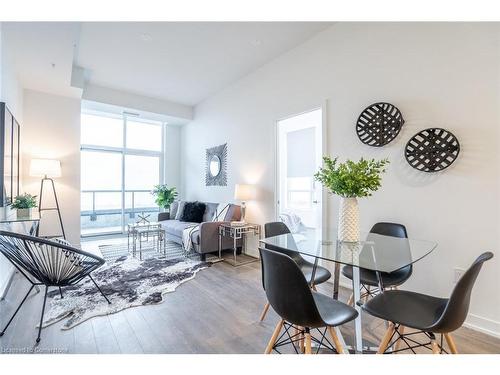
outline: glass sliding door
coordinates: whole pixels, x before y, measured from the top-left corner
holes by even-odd
[[[137,222],[140,214],[152,221],[156,220],[158,209],[150,192],[156,184],[163,183],[163,124],[156,122],[139,120],[116,116],[112,118],[97,114],[82,114],[81,130],[81,236],[88,236],[117,233],[125,233],[127,223]]]

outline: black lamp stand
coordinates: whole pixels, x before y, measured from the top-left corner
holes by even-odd
[[[53,179],[46,176],[41,180],[41,185],[39,197],[39,209],[40,219],[42,216],[42,211],[57,211],[63,238],[66,239],[65,232],[62,219],[60,210],[57,196]],[[42,208],[42,199],[44,183],[48,181],[51,183],[54,196],[55,200],[55,203],[56,207],[54,207]],[[37,230],[37,237],[39,233],[39,226],[38,225]],[[46,237],[59,237],[59,235],[55,236],[43,236]]]

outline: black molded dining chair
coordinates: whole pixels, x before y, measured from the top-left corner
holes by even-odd
[[[448,299],[435,297],[414,292],[397,290],[387,290],[372,299],[362,306],[365,311],[376,317],[389,321],[389,326],[379,346],[378,353],[384,353],[388,348],[402,341],[406,344],[407,348],[391,351],[395,352],[409,349],[415,353],[414,349],[418,347],[425,347],[432,350],[435,355],[444,351],[443,344],[443,335],[452,354],[459,353],[450,333],[461,327],[467,316],[470,303],[471,292],[478,275],[484,262],[492,258],[494,253],[486,252],[478,257],[457,283]],[[423,333],[431,340],[426,343],[420,343],[410,337],[408,337],[418,333]],[[417,330],[418,332],[404,333],[402,327],[409,327]],[[441,334],[440,344],[436,343],[435,333]]]
[[[78,284],[84,277],[89,277],[92,282],[108,303],[111,303],[90,274],[105,263],[104,259],[70,246],[63,240],[48,240],[26,235],[4,231],[0,231],[0,253],[4,255],[29,282],[31,286],[27,293],[5,326],[0,333],[1,338],[7,329],[35,286],[42,285],[46,286],[36,343],[40,342],[43,320],[46,304],[48,287],[57,287],[63,299],[62,287]]]
[[[360,268],[360,278],[361,288],[365,290],[361,295],[361,299],[366,301],[369,297],[381,292],[378,290],[379,280],[376,272],[371,270]],[[407,280],[409,279],[412,273],[412,264],[390,273],[382,272],[380,274],[382,281],[383,288],[394,288],[401,285]],[[386,222],[375,223],[369,233],[400,238],[408,238],[406,227],[402,224]],[[352,266],[344,266],[342,269],[342,274],[349,279],[353,279],[353,271]],[[353,294],[352,293],[347,304],[353,305]]]
[[[266,248],[286,254],[292,258],[297,264],[308,281],[311,281],[314,268],[314,264],[305,260],[298,251],[293,251],[266,244]],[[266,238],[291,233],[285,223],[281,222],[272,222],[264,224],[265,236]],[[331,273],[325,268],[318,265],[314,274],[314,280],[312,284],[313,290],[317,290],[314,286],[325,282],[331,277]],[[260,321],[264,320],[270,306],[269,302],[267,302],[260,317]],[[264,286],[264,271],[262,266],[262,272],[263,288]]]
[[[265,291],[269,302],[280,318],[265,351],[268,355],[273,349],[278,352],[279,347],[291,343],[298,354],[295,346],[296,342],[304,343],[305,354],[312,354],[311,344],[312,340],[331,349],[335,349],[337,353],[343,353],[344,349],[336,333],[334,328],[355,319],[358,315],[355,309],[337,300],[311,290],[309,284],[302,271],[294,260],[288,255],[268,249],[259,248],[265,277],[263,281]],[[311,337],[311,329],[317,329],[325,327],[321,340]],[[327,330],[329,332],[333,341],[333,347],[326,337]],[[290,334],[290,327],[295,327],[295,334]],[[284,327],[285,331],[279,336]]]

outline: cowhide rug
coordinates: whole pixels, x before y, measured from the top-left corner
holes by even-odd
[[[161,303],[166,293],[173,292],[181,284],[194,278],[199,270],[209,267],[210,263],[183,258],[175,259],[149,258],[141,261],[135,258],[124,256],[111,263],[107,263],[91,275],[111,302],[109,305],[89,278],[85,278],[78,285],[62,288],[64,298],[61,299],[58,288],[54,288],[48,292],[47,305],[43,326],[48,326],[63,319],[67,319],[61,329],[67,330],[93,317],[111,314],[131,307],[144,305]]]

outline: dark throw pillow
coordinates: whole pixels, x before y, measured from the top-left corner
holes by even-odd
[[[201,223],[203,220],[203,218],[206,207],[205,203],[199,202],[185,202],[184,209],[180,221],[187,222]]]

